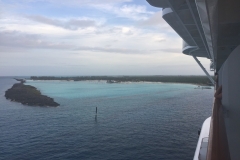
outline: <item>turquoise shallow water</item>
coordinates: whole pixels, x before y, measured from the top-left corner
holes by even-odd
[[[145,97],[154,93],[159,94],[156,96],[165,97],[173,97],[180,92],[188,89],[192,89],[194,85],[184,84],[159,83],[142,82],[132,83],[131,82],[127,83],[117,83],[109,84],[104,81],[82,81],[78,82],[70,81],[28,81],[27,84],[32,85],[40,89],[42,93],[47,95],[56,97],[69,99],[80,98],[86,98],[103,97],[110,98],[126,96],[145,96]]]
[[[210,116],[213,97],[213,90],[200,90],[194,89],[195,85],[184,84],[150,83],[131,83],[109,84],[105,82],[91,81],[74,82],[64,81],[28,81],[27,84],[35,86],[44,94],[54,98],[56,102],[60,103],[60,107],[54,108],[29,107],[16,103],[7,101],[4,97],[4,91],[9,88],[15,81],[8,78],[0,78],[0,100],[1,104],[0,111],[0,126],[1,130],[0,145],[0,159],[110,159],[166,159],[170,160],[183,159],[192,159],[197,142],[197,131],[205,119]],[[95,110],[98,106],[98,113],[96,117]]]

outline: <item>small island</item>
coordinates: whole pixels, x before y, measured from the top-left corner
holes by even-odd
[[[172,83],[183,83],[200,85],[207,86],[211,86],[213,85],[207,76],[175,76],[159,75],[155,75],[157,76],[151,75],[153,76],[84,76],[68,77],[64,77],[44,76],[31,76],[30,79],[33,80],[58,80],[73,81],[77,81],[96,80],[104,80],[109,84],[113,83],[132,82],[153,82]]]
[[[53,98],[51,98],[47,96],[41,94],[41,92],[34,87],[29,85],[25,85],[25,80],[19,79],[15,79],[18,81],[20,81],[20,83],[17,83],[12,86],[12,88],[8,89],[5,93],[6,100],[7,99],[16,102],[18,102],[24,105],[32,106],[36,106],[47,107],[47,106],[52,107],[56,107],[60,105],[54,101]]]

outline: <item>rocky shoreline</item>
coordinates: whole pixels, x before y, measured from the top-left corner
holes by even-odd
[[[12,86],[12,88],[8,89],[5,93],[6,100],[7,99],[16,102],[18,102],[24,105],[32,106],[51,107],[56,107],[60,105],[54,101],[54,99],[47,96],[41,94],[41,92],[34,87],[29,85],[25,85],[25,80],[19,79],[15,79],[18,81],[20,81],[20,83],[17,83]]]

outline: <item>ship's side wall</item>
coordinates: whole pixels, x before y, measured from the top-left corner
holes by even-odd
[[[240,71],[239,73],[240,67],[240,44],[230,55],[220,70],[219,74],[219,81],[221,82],[223,90],[222,91],[222,102],[224,114],[224,118],[226,129],[227,136],[229,147],[230,152],[231,160],[238,160],[240,156],[239,147],[240,149],[240,123],[239,119],[240,111]]]

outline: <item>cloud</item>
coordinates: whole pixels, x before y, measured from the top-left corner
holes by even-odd
[[[135,28],[130,26],[113,26],[109,27],[107,26],[103,26],[105,27],[100,27],[96,29],[94,33],[97,34],[112,34],[110,35],[116,34],[120,36],[121,35],[126,35],[128,36],[133,35],[138,33],[138,29]]]
[[[152,16],[147,19],[138,23],[141,25],[144,26],[155,26],[164,25],[167,23],[163,20],[162,15],[162,11],[161,11],[154,13]]]
[[[67,0],[69,1],[63,0],[21,0],[17,1],[9,0],[6,4],[6,2],[1,5],[5,6],[2,8],[11,8],[11,10],[13,10],[17,11],[19,8],[22,13],[22,10],[29,11],[30,8],[34,9],[35,5],[46,6],[53,8],[62,8],[62,7],[69,9],[74,9],[72,10],[78,9],[85,8],[106,13],[115,15],[115,16],[128,19],[139,21],[140,20],[145,20],[149,18],[154,12],[148,11],[144,5],[140,5],[129,3],[127,2],[132,2],[132,0]],[[52,23],[57,25],[58,26],[62,26],[64,25],[59,25],[59,20],[49,20],[43,19],[47,17],[43,17],[33,16],[34,17],[29,17],[37,20],[41,22]],[[77,28],[75,27],[77,26],[73,25],[73,29]],[[38,4],[33,4],[36,3]],[[69,23],[67,26],[68,27]]]
[[[15,50],[22,49],[20,50],[26,49],[24,50],[33,49],[51,49],[58,50],[73,51],[77,53],[80,51],[100,52],[103,53],[124,54],[148,54],[157,53],[168,52],[175,53],[179,52],[179,50],[174,48],[164,49],[150,49],[142,47],[142,49],[135,48],[114,47],[114,45],[105,45],[105,47],[97,46],[89,46],[92,45],[97,45],[95,44],[89,44],[89,43],[81,45],[73,44],[71,44],[71,41],[63,42],[60,41],[56,42],[48,41],[45,37],[35,34],[30,34],[22,32],[16,31],[0,31],[0,46],[2,50],[7,51]]]
[[[115,13],[119,14],[117,15],[121,17],[131,18],[135,20],[139,20],[144,19],[150,15],[154,13],[153,12],[147,11],[145,6],[137,5],[124,5]]]
[[[122,6],[121,7],[112,5],[105,5],[95,6],[96,9],[102,10],[106,12],[109,12],[110,14],[114,14],[118,17],[125,18],[137,21],[141,20],[145,20],[149,18],[154,12],[148,11],[147,12],[146,6],[138,5],[126,5],[126,4]]]
[[[81,47],[76,48],[73,50],[80,51],[85,51],[100,52],[116,53],[127,54],[143,54],[148,52],[145,50],[131,49],[117,48],[101,47],[89,47],[83,46]]]
[[[152,50],[152,52],[162,52],[167,53],[165,52],[170,53],[178,53],[182,54],[181,51],[181,49],[177,48],[166,48],[164,49],[160,49]]]
[[[165,29],[167,31],[171,31],[171,33],[173,29],[172,29],[162,17],[162,11],[160,11],[155,13],[147,19],[143,20],[138,22],[137,25],[141,27],[155,27],[155,28],[157,27],[159,29]]]
[[[4,47],[15,48],[33,48],[52,49],[68,49],[74,46],[63,43],[59,43],[61,42],[56,43],[50,42],[43,40],[44,38],[39,35],[35,34],[29,34],[17,31],[0,31],[0,46]]]
[[[127,2],[131,2],[133,0],[79,0],[81,1],[77,0],[67,0],[69,1],[64,0],[60,0],[60,2],[66,4],[66,2],[69,3],[81,5],[89,5],[87,6],[98,5],[113,4],[119,4]],[[52,2],[59,3],[59,0],[52,0]],[[45,0],[43,1],[47,1],[49,0]]]
[[[0,46],[3,47],[9,47],[10,49],[15,48],[35,49],[37,48],[40,49],[57,49],[73,51],[84,51],[101,52],[105,52],[129,54],[137,54],[147,52],[145,51],[133,49],[113,48],[105,47],[99,47],[79,46],[61,42],[52,42],[44,40],[45,38],[39,35],[35,34],[29,34],[21,32],[15,31],[0,31]]]
[[[1,1],[1,0],[0,1],[0,20],[3,16],[4,10],[4,5]]]
[[[51,4],[54,6],[67,7],[65,6],[78,8],[85,7],[89,7],[101,5],[116,5],[128,2],[132,2],[132,0],[66,0],[68,1],[64,0],[17,0],[19,1],[13,0],[9,0],[4,4],[8,4],[8,6],[12,6],[17,7],[23,6],[28,4],[39,3],[37,4],[44,3]],[[0,2],[1,4],[1,0]]]
[[[136,26],[144,28],[151,28],[149,27],[156,29],[161,32],[164,32],[166,34],[171,33],[175,33],[175,32],[169,25],[162,17],[162,11],[158,11],[160,12],[156,12],[150,16],[146,19],[138,21],[136,24]]]
[[[85,28],[95,26],[97,25],[95,21],[94,20],[86,19],[77,19],[63,20],[53,19],[37,15],[33,16],[26,16],[26,18],[27,18],[34,21],[42,23],[59,27],[66,29],[73,30],[78,30],[80,28]]]

